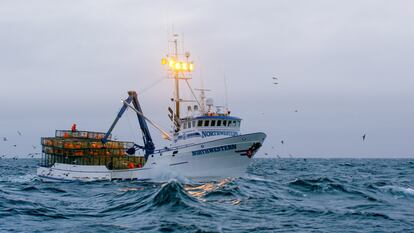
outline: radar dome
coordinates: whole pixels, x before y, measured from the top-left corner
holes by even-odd
[[[208,98],[206,101],[206,105],[210,107],[214,105],[214,100],[212,98]]]

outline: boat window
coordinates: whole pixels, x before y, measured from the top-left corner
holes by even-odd
[[[221,126],[221,122],[223,121],[219,120],[217,122],[217,126],[220,127]]]
[[[240,121],[237,121],[237,127],[240,127],[241,123]]]
[[[196,121],[192,121],[192,127],[195,127],[196,125]]]
[[[227,120],[223,120],[223,126],[227,126]]]
[[[191,122],[188,122],[187,124],[187,128],[191,128]]]
[[[187,124],[185,122],[183,125],[183,129],[186,129],[187,128]]]
[[[216,121],[214,120],[212,120],[211,123],[211,127],[214,127],[216,125]]]
[[[235,127],[236,127],[237,124],[236,121],[233,121],[233,122],[232,126]]]
[[[204,127],[208,127],[209,125],[209,120],[205,120],[204,123]]]
[[[203,122],[202,120],[198,120],[197,126],[200,127],[202,126]]]

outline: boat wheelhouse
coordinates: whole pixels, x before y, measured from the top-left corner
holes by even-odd
[[[200,116],[192,118],[183,119],[181,124],[182,126],[182,130],[174,135],[174,142],[180,145],[183,144],[199,142],[202,139],[208,138],[211,139],[216,139],[226,137],[232,137],[240,135],[240,131],[241,119],[236,117],[228,116],[223,115],[223,116],[218,115],[216,116]]]

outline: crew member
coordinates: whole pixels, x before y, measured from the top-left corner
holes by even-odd
[[[74,123],[71,128],[72,133],[73,132],[76,132],[77,131],[76,126],[76,124]]]

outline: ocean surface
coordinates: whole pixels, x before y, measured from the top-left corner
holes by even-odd
[[[244,178],[230,178],[214,180],[196,181],[178,177],[162,183],[120,181],[83,183],[79,182],[63,183],[43,183],[36,178],[35,174],[37,159],[0,159],[0,232],[246,232],[414,232],[414,159],[254,159]]]

